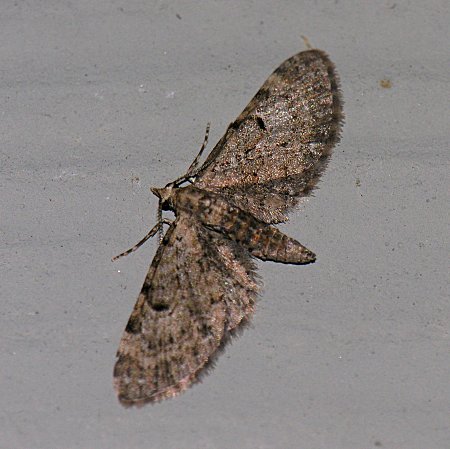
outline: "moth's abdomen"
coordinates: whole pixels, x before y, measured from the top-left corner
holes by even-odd
[[[249,213],[231,204],[222,196],[190,186],[177,192],[177,207],[195,214],[203,225],[223,234],[243,246],[254,256],[262,260],[268,260],[286,263],[304,264],[315,261],[315,255],[296,240],[284,234],[276,228],[257,219]]]
[[[310,263],[315,261],[315,254],[294,239],[284,234],[273,226],[265,225],[264,228],[255,228],[252,237],[247,247],[252,255],[262,260],[268,260],[285,263],[300,264]]]

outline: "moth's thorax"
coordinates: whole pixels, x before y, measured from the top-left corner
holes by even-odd
[[[184,188],[176,189],[173,196],[173,203],[176,211],[186,214],[195,215],[199,222],[209,227],[222,227],[226,221],[227,223],[226,227],[232,227],[234,221],[245,221],[249,217],[256,221],[253,217],[232,204],[220,194],[200,189],[191,185]]]
[[[172,197],[172,202],[175,209],[183,212],[194,213],[202,215],[205,213],[210,213],[210,209],[211,205],[215,206],[217,195],[211,192],[196,188],[192,184],[183,188],[174,189]]]

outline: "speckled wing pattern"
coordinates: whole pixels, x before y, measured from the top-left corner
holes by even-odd
[[[285,213],[295,205],[300,197],[310,192],[318,181],[332,148],[338,141],[343,118],[339,82],[332,63],[324,52],[316,49],[302,52],[290,58],[274,71],[240,115],[228,128],[225,134],[210,154],[199,173],[195,185],[199,188],[220,192],[236,205],[250,212],[256,217],[269,224],[287,221]]]
[[[336,74],[327,56],[321,50],[310,50],[298,54],[284,62],[268,79],[240,116],[228,128],[201,168],[169,184],[165,188],[151,190],[160,198],[160,208],[173,210],[176,217],[165,234],[147,274],[143,287],[120,342],[114,373],[114,384],[122,405],[140,405],[175,396],[196,381],[235,329],[250,318],[258,292],[253,257],[278,262],[300,264],[315,261],[315,255],[296,240],[285,235],[271,224],[287,220],[286,213],[315,186],[333,146],[338,139],[342,120],[342,107]],[[180,180],[191,180],[191,185],[182,188]]]
[[[151,401],[158,401],[175,395],[188,387],[219,347],[229,331],[250,315],[257,292],[252,261],[237,245],[220,234],[208,229],[192,216],[181,213],[166,233],[148,272],[141,292],[127,325],[118,350],[118,359],[114,371],[114,384],[123,405],[139,405]]]

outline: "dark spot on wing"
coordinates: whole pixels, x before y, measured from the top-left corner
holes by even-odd
[[[133,334],[137,334],[141,332],[142,322],[140,318],[141,317],[131,315],[131,316],[126,326],[126,332]]]
[[[256,119],[256,121],[261,130],[266,130],[266,127],[264,121],[261,117],[257,116]]]
[[[157,303],[151,303],[150,305],[152,309],[158,312],[160,312],[165,311],[169,309],[169,307],[167,304],[161,303]]]

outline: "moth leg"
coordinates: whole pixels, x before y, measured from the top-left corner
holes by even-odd
[[[150,238],[154,236],[158,231],[158,230],[162,229],[162,224],[166,224],[170,225],[172,222],[171,220],[164,218],[163,218],[152,228],[144,238],[131,248],[124,252],[112,258],[112,262],[135,251],[141,246]]]

